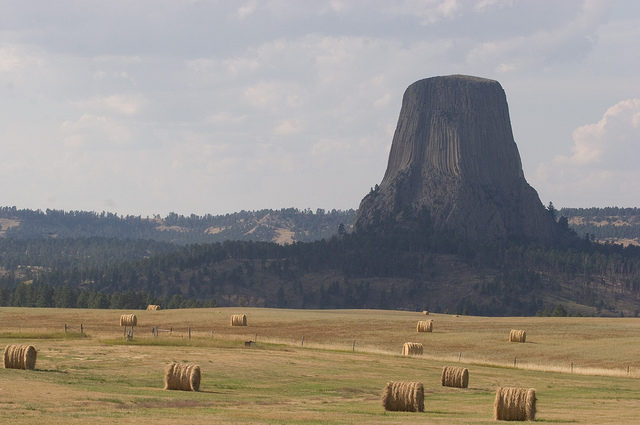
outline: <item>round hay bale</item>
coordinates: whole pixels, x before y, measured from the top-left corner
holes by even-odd
[[[450,366],[445,366],[442,371],[441,380],[442,386],[461,388],[468,388],[469,374],[467,368],[458,367]]]
[[[513,328],[510,332],[509,338],[509,342],[516,342],[525,343],[526,339],[526,331],[522,330],[513,330]]]
[[[419,343],[409,342],[407,342],[403,344],[402,355],[404,356],[421,355],[423,354],[423,344]]]
[[[165,368],[164,387],[165,390],[199,391],[201,377],[201,373],[199,365],[188,363],[190,364],[184,364],[173,362]]]
[[[146,310],[149,311],[155,311],[160,309],[160,306],[158,305],[151,305],[151,304],[147,306]]]
[[[383,392],[382,401],[385,410],[392,411],[424,412],[424,388],[422,383],[418,382],[388,382],[385,387]]]
[[[27,369],[34,370],[37,356],[37,351],[33,345],[8,345],[5,349],[3,357],[3,364],[4,368],[21,369]]]
[[[494,404],[494,415],[496,420],[507,420],[534,421],[536,412],[536,394],[535,389],[531,388],[499,387],[496,392],[496,396]]]
[[[431,313],[427,310],[423,310],[422,313],[424,315],[428,315]]]
[[[137,326],[137,318],[135,314],[122,314],[120,318],[120,326]]]
[[[247,326],[247,319],[246,314],[235,314],[231,316],[231,326]]]
[[[418,321],[417,326],[416,328],[417,332],[432,332],[433,330],[433,321],[431,320],[426,320],[424,321]]]

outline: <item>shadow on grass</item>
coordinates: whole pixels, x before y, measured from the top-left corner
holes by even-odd
[[[0,335],[0,339],[45,339],[49,340],[54,339],[58,340],[71,339],[79,339],[90,338],[86,333],[81,334],[78,332],[67,332],[66,334],[62,332],[42,333],[34,332],[2,332]]]
[[[41,369],[35,368],[34,371],[38,372],[51,373],[55,373],[68,374],[69,372],[65,370],[53,369]]]

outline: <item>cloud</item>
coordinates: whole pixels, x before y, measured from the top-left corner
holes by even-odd
[[[246,2],[240,7],[237,10],[237,14],[240,19],[243,19],[252,14],[256,11],[257,7],[257,3],[255,0],[251,0],[247,2]]]
[[[103,111],[114,112],[121,115],[130,116],[137,114],[140,110],[145,101],[144,97],[139,94],[132,95],[120,94],[94,98],[85,101],[77,102],[80,106],[99,111]]]
[[[485,41],[474,47],[467,54],[467,63],[475,65],[493,66],[494,71],[500,73],[523,71],[529,68],[546,68],[557,64],[583,60],[595,46],[597,37],[597,29],[606,22],[612,6],[611,2],[600,0],[585,0],[579,13],[569,22],[560,22],[556,28],[539,30],[529,34],[519,35],[505,39],[491,40]]]
[[[300,132],[300,123],[294,120],[282,120],[274,129],[274,134],[279,135],[288,135],[295,134]]]
[[[132,138],[131,131],[123,124],[106,116],[85,113],[76,121],[67,120],[60,125],[60,129],[63,139],[63,144],[68,147],[74,147],[105,148],[109,146],[119,145],[123,145],[129,142]]]
[[[621,101],[607,109],[602,118],[596,123],[585,125],[574,130],[573,135],[574,144],[572,148],[573,153],[570,157],[562,156],[557,157],[555,161],[571,166],[596,166],[601,164],[614,165],[618,167],[631,165],[637,167],[635,154],[640,154],[640,98],[633,98]]]
[[[632,98],[619,102],[607,109],[599,121],[576,128],[572,133],[573,142],[571,155],[558,155],[550,163],[540,164],[535,177],[550,187],[556,200],[564,202],[576,202],[580,199],[586,199],[594,205],[626,205],[636,205],[640,194],[640,168],[637,163],[640,156],[640,98]]]

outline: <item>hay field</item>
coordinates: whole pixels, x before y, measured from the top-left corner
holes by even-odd
[[[545,423],[606,424],[633,424],[640,415],[640,319],[564,318],[486,318],[432,314],[434,333],[416,333],[416,322],[422,315],[417,312],[357,310],[319,311],[237,308],[143,311],[65,309],[0,308],[0,346],[29,343],[39,349],[35,371],[0,369],[0,423],[25,424],[59,424],[111,423],[126,424],[387,424],[431,423],[436,424],[492,424],[494,395],[498,386],[535,388],[538,399],[536,419]],[[382,391],[388,381],[421,381],[425,394],[425,413],[385,412],[381,402]],[[163,391],[164,368],[170,361],[197,363],[202,372],[199,392]],[[446,365],[468,367],[470,376],[468,389],[441,387],[441,371]],[[135,313],[139,320],[132,341],[125,341],[119,323],[120,314]],[[402,344],[408,340],[424,344],[424,356],[401,357]],[[510,328],[527,330],[526,344],[508,343]],[[247,314],[249,327],[231,327],[228,320],[232,314]],[[151,326],[174,330],[152,337]],[[246,349],[243,342],[256,339],[258,344]],[[84,327],[86,337],[77,334],[80,322]],[[74,333],[63,334],[65,322]],[[190,327],[192,337],[189,341],[186,328]]]

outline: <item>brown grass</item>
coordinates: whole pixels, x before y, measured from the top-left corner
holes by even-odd
[[[3,362],[4,368],[19,369],[29,369],[31,370],[35,368],[36,359],[37,355],[37,351],[33,345],[17,345],[13,344],[7,346],[4,351]]]
[[[423,321],[418,321],[416,328],[417,333],[418,332],[432,332],[433,330],[433,321],[431,320],[427,320]]]
[[[528,420],[532,421],[535,420],[536,408],[536,394],[535,389],[530,388],[499,387],[496,392],[496,396],[494,404],[494,418],[497,420]]]
[[[120,318],[120,326],[137,326],[137,318],[135,314],[122,314]]]
[[[403,356],[422,355],[423,353],[423,344],[419,343],[409,342],[405,342],[403,345],[402,354]]]
[[[201,376],[200,366],[193,364],[184,364],[173,362],[166,366],[164,381],[165,385],[163,389],[168,390],[199,391]]]
[[[444,366],[442,372],[441,378],[441,382],[442,386],[462,388],[467,388],[468,386],[469,376],[468,369],[462,367]]]
[[[231,316],[231,320],[230,322],[231,326],[247,326],[247,319],[246,314],[234,314]]]
[[[383,392],[382,403],[385,409],[389,411],[399,411],[424,412],[424,388],[422,383],[418,382],[388,382],[385,387]]]
[[[522,330],[513,330],[513,328],[510,332],[509,338],[509,342],[516,342],[525,343],[526,341],[526,331]]]
[[[151,304],[147,306],[146,310],[149,311],[153,311],[160,310],[160,306],[158,305],[151,305]]]

